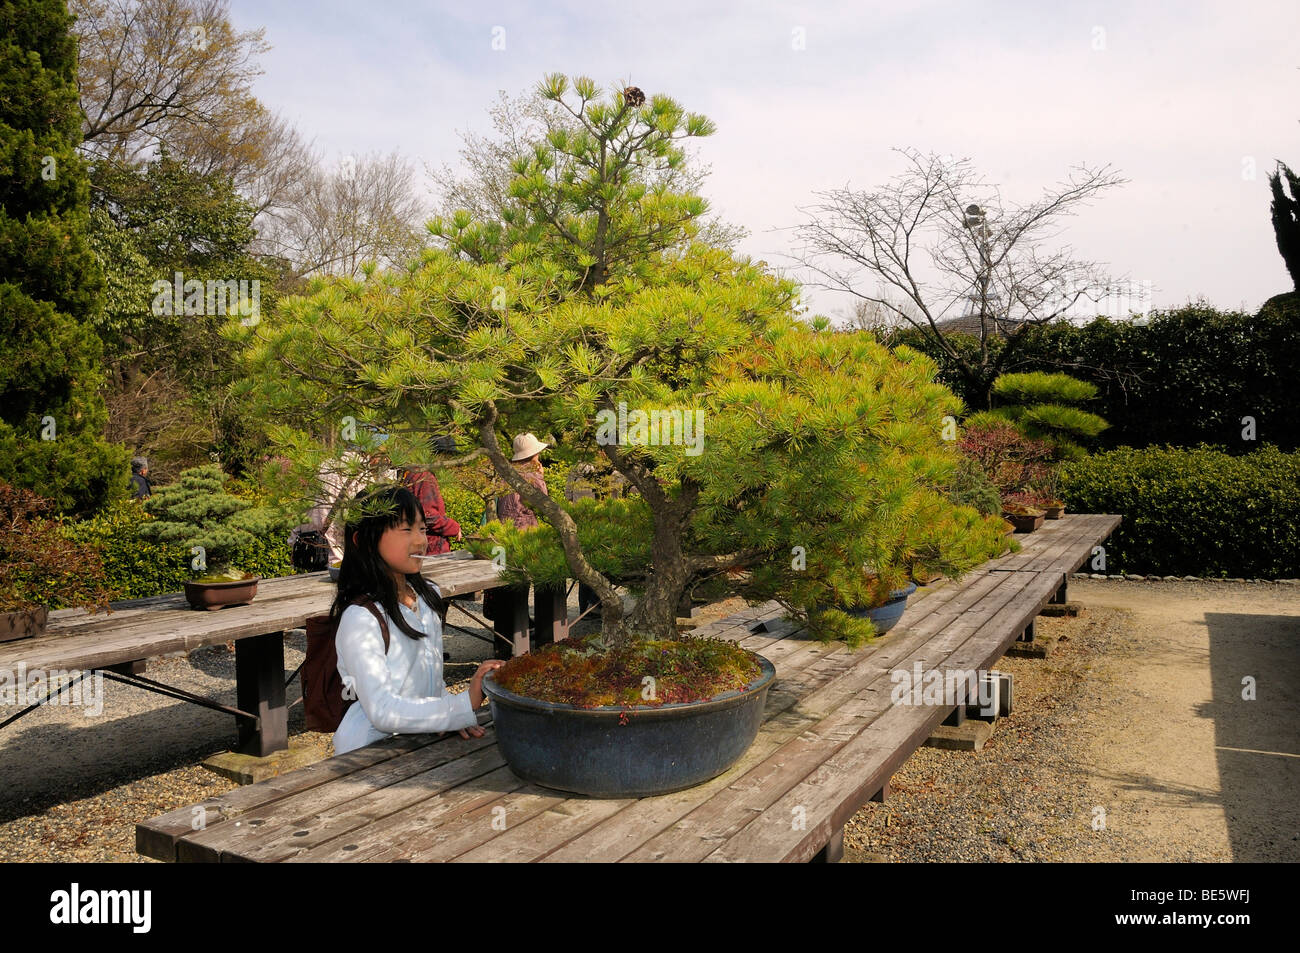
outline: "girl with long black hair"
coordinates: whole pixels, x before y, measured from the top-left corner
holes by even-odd
[[[482,736],[474,711],[483,704],[482,676],[505,663],[493,660],[479,666],[466,693],[448,695],[443,678],[442,622],[447,606],[437,591],[421,574],[426,538],[423,516],[413,494],[402,486],[381,486],[359,494],[349,508],[337,593],[329,614],[338,621],[336,644],[339,672],[346,690],[353,692],[358,703],[349,706],[334,736],[335,754],[341,754],[396,733],[423,733],[456,730],[465,738]],[[373,602],[386,619],[390,636],[387,652],[378,618],[363,603]]]

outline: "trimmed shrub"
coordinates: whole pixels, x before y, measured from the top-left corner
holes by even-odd
[[[95,547],[103,559],[105,583],[112,593],[112,600],[136,599],[180,591],[184,583],[195,576],[190,566],[191,555],[188,550],[177,546],[169,546],[141,538],[138,532],[140,525],[151,519],[137,500],[123,500],[89,520],[63,523],[60,530],[66,538]],[[255,537],[251,543],[234,551],[234,557],[246,571],[265,577],[294,575],[287,535],[277,533]],[[67,607],[60,601],[59,594],[52,589],[48,594],[53,608]]]
[[[1106,544],[1106,572],[1260,578],[1300,578],[1300,452],[1286,453],[1271,445],[1238,457],[1204,445],[1192,450],[1167,447],[1138,449],[1122,448],[1067,464],[1062,475],[1062,494],[1071,512],[1122,514],[1124,521]]]

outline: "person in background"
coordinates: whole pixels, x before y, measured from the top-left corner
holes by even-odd
[[[330,564],[340,563],[344,553],[344,526],[340,514],[346,503],[364,488],[373,483],[396,481],[396,472],[390,468],[385,454],[381,450],[366,456],[355,450],[348,450],[341,458],[324,462],[318,472],[319,488],[316,505],[309,511],[307,523],[295,529],[294,535],[314,530],[324,535],[328,542]]]
[[[540,441],[531,432],[514,437],[512,462],[520,475],[543,492],[547,492],[540,455],[549,445]],[[516,528],[523,529],[536,527],[540,524],[535,514],[521,499],[518,493],[512,493],[496,498],[497,518],[502,521],[511,520]],[[486,617],[495,621],[503,607],[517,594],[518,586],[508,591],[499,588],[487,590],[484,595],[483,609]],[[497,652],[502,652],[507,648],[499,639],[496,643]],[[530,629],[535,628],[535,618],[530,617],[529,624]]]
[[[149,468],[147,458],[143,457],[134,457],[131,462],[132,476],[128,487],[132,490],[134,499],[141,500],[149,498],[152,494],[151,483],[148,479]]]
[[[548,492],[540,459],[541,452],[549,445],[540,441],[531,432],[514,437],[512,462],[521,476],[544,493]],[[521,529],[532,528],[539,525],[536,515],[521,499],[518,493],[511,493],[497,498],[497,518],[501,520],[512,520],[515,527]]]
[[[401,471],[401,482],[415,497],[424,516],[427,534],[427,546],[425,555],[435,555],[450,552],[450,540],[461,538],[462,532],[459,522],[447,516],[444,500],[437,480],[434,474],[428,470],[419,468],[406,468]]]

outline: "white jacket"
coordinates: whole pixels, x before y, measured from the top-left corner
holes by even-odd
[[[401,630],[377,602],[376,607],[388,620],[390,643],[386,656],[378,619],[365,606],[349,606],[341,616],[336,635],[338,669],[346,688],[355,693],[356,701],[349,706],[333,738],[336,756],[398,733],[428,733],[461,729],[477,724],[468,693],[448,695],[443,679],[443,651],[441,622],[436,612],[418,596],[415,611],[398,603],[409,624],[427,633],[423,639],[413,639]]]

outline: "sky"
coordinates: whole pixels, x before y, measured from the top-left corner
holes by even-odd
[[[1271,231],[1267,177],[1278,159],[1300,169],[1300,4],[1285,2],[938,2],[731,3],[444,2],[230,0],[230,17],[238,30],[265,28],[266,53],[253,91],[266,106],[290,119],[327,161],[397,150],[426,183],[425,166],[457,165],[461,132],[491,133],[488,111],[500,92],[521,95],[550,72],[590,76],[603,88],[630,83],[709,117],[719,130],[691,149],[713,171],[702,190],[715,214],[750,231],[738,250],[809,283],[815,278],[791,259],[799,245],[792,231],[821,189],[875,190],[903,170],[899,147],[965,158],[1013,204],[1030,202],[1066,178],[1072,165],[1111,166],[1128,180],[1064,221],[1059,240],[1131,288],[1148,288],[1151,307],[1169,308],[1202,298],[1218,308],[1251,310],[1292,286]],[[806,296],[815,311],[838,317],[853,303],[846,294],[809,287]]]

